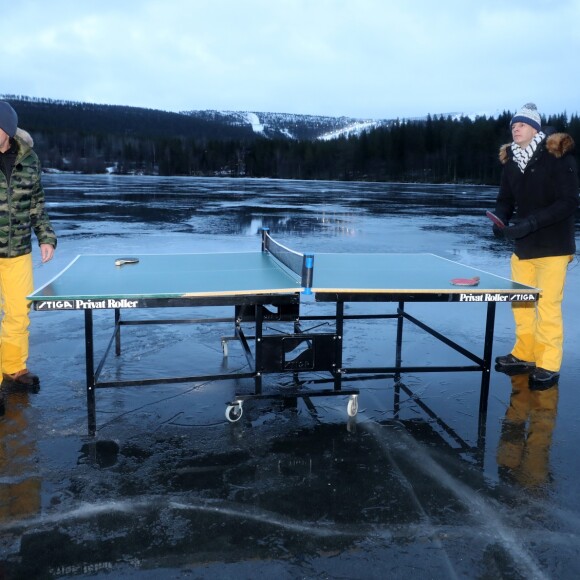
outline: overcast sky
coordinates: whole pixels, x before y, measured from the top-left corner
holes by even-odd
[[[208,110],[260,111],[382,119],[457,112],[494,115],[505,110],[514,111],[527,101],[535,102],[542,114],[580,112],[580,0],[107,0],[0,0],[0,22],[3,33],[0,94],[152,108],[169,111]]]

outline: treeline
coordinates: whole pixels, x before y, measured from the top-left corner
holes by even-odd
[[[213,119],[201,119],[182,114],[127,107],[94,105],[14,97],[8,99],[19,113],[19,126],[32,133],[36,149],[44,168],[91,173],[98,173],[112,170],[118,173],[135,173],[164,175],[233,176],[336,180],[403,181],[438,183],[460,182],[480,184],[497,184],[501,169],[496,156],[499,146],[510,140],[509,121],[513,113],[505,111],[496,118],[482,116],[475,119],[430,116],[424,121],[395,121],[391,125],[367,131],[360,135],[326,141],[267,138],[253,133],[249,126],[221,123]],[[543,125],[570,133],[576,142],[580,142],[580,118],[563,114],[542,119]]]

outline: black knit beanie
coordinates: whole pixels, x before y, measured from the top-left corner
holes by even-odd
[[[14,137],[17,129],[18,121],[18,117],[16,112],[8,102],[4,101],[0,101],[0,128],[10,137]]]

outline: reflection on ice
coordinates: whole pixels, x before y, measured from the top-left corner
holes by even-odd
[[[107,562],[111,571],[131,561],[130,566],[152,568],[170,560],[172,567],[192,566],[195,570],[211,561],[271,563],[276,560],[290,564],[295,576],[305,576],[301,561],[328,565],[328,553],[346,568],[365,561],[364,575],[354,573],[348,577],[380,577],[389,561],[434,577],[484,577],[494,570],[492,577],[546,578],[545,559],[538,558],[537,539],[561,566],[576,573],[578,523],[562,522],[552,531],[557,518],[544,504],[489,483],[473,465],[465,463],[450,449],[432,445],[437,439],[427,424],[410,436],[404,421],[364,421],[353,431],[340,424],[276,427],[274,422],[239,429],[234,440],[220,427],[202,431],[168,429],[122,437],[122,443],[100,441],[93,453],[85,443],[75,478],[62,474],[60,502],[45,507],[43,514],[33,513],[0,524],[5,541],[22,534],[19,570],[30,577],[62,568]],[[46,474],[45,478],[57,483],[59,473]]]
[[[384,217],[390,215],[408,219],[414,216],[424,216],[424,206],[429,204],[431,216],[448,216],[458,213],[463,220],[470,215],[483,215],[483,209],[489,207],[495,191],[490,188],[473,188],[473,196],[458,196],[456,186],[438,186],[433,192],[433,186],[426,185],[345,183],[335,182],[302,182],[271,180],[239,180],[195,178],[183,179],[136,178],[104,176],[76,177],[46,176],[45,180],[49,205],[62,212],[68,203],[72,211],[80,206],[99,208],[100,215],[92,218],[104,221],[127,218],[130,214],[136,220],[140,215],[144,221],[155,220],[175,224],[199,214],[200,218],[218,208],[227,209],[230,217],[242,224],[258,217],[266,221],[271,218],[269,226],[273,228],[278,224],[278,215],[282,212],[282,219],[294,221],[289,231],[302,235],[314,233],[321,215],[339,215],[341,220],[347,222],[364,214]],[[74,180],[77,187],[67,185],[56,187],[54,182]],[[155,207],[159,212],[155,217],[151,212]],[[244,226],[237,231],[248,228]]]
[[[509,406],[502,424],[501,434],[497,452],[497,461],[500,468],[500,475],[508,481],[513,480],[525,489],[538,494],[545,494],[550,480],[550,470],[549,457],[553,433],[555,425],[559,394],[558,385],[542,390],[530,389],[528,373],[511,376],[512,390]]]

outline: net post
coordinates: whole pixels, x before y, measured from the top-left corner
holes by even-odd
[[[266,252],[266,236],[267,236],[269,232],[269,228],[267,227],[262,227],[261,230],[261,248],[262,252]]]
[[[310,294],[312,293],[311,289],[313,284],[313,270],[314,254],[310,253],[308,254],[304,254],[303,259],[302,271],[301,276],[301,284],[304,288],[304,294]]]

